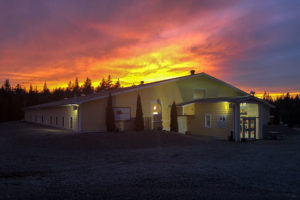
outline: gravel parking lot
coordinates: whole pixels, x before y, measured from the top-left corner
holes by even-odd
[[[165,132],[84,133],[80,134],[22,122],[0,123],[0,199],[179,199],[296,199],[300,199],[300,131],[279,126],[274,128],[285,134],[282,140],[269,140],[241,143],[218,141],[208,138],[183,135]]]

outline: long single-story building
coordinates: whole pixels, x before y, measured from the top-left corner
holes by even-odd
[[[134,124],[137,100],[137,95],[140,94],[141,98],[144,119],[145,129],[157,129],[170,130],[170,112],[173,101],[175,101],[177,106],[178,122],[179,132],[184,134],[187,133],[194,135],[203,135],[221,138],[226,138],[232,134],[235,140],[238,141],[242,138],[253,139],[262,139],[263,135],[263,125],[267,124],[269,120],[269,113],[272,105],[245,92],[231,85],[204,73],[195,74],[192,70],[190,75],[145,84],[142,82],[137,86],[116,89],[108,92],[101,92],[85,96],[75,97],[58,101],[33,106],[25,108],[25,120],[27,121],[65,129],[69,129],[78,132],[102,132],[106,131],[105,118],[105,111],[109,94],[111,92],[115,119],[115,123],[120,131],[127,130],[134,130]]]

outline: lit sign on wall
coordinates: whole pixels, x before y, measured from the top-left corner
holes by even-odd
[[[122,121],[129,120],[131,119],[130,115],[131,113],[130,108],[126,107],[116,107],[114,108],[113,108],[115,120],[118,121]]]

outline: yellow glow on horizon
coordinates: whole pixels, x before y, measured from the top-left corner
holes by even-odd
[[[269,93],[269,95],[273,98],[271,99],[276,100],[278,98],[283,97],[281,96],[286,96],[287,93]],[[290,97],[294,97],[293,98],[297,96],[298,95],[300,95],[300,92],[291,92],[289,93]],[[259,93],[254,95],[257,97],[263,99],[264,93]]]

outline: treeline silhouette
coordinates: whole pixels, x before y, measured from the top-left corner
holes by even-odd
[[[24,118],[24,113],[23,108],[29,106],[45,103],[52,101],[60,100],[65,98],[69,98],[77,96],[93,94],[94,93],[104,91],[109,91],[121,87],[119,79],[115,82],[113,82],[109,74],[108,78],[103,78],[99,85],[95,89],[92,85],[92,81],[87,77],[83,84],[80,87],[79,82],[77,77],[73,84],[70,80],[66,88],[60,87],[56,88],[51,91],[47,88],[47,84],[45,81],[42,91],[39,91],[31,85],[30,86],[28,91],[19,84],[17,84],[15,88],[11,86],[9,79],[6,80],[0,89],[0,122],[16,120],[20,120]]]
[[[274,118],[273,122],[274,124],[278,124],[281,122],[288,125],[290,127],[292,127],[296,125],[300,126],[300,99],[299,95],[297,95],[293,97],[288,93],[286,95],[282,95],[282,96],[275,99],[271,99],[273,98],[266,92],[265,91],[263,98],[263,99],[276,106],[274,109],[271,109],[271,114]]]
[[[66,98],[71,98],[76,96],[87,95],[98,92],[105,91],[109,91],[113,89],[120,88],[121,86],[119,81],[113,82],[110,75],[105,79],[104,77],[98,86],[94,88],[92,85],[92,81],[87,77],[83,84],[80,87],[79,82],[77,77],[73,84],[70,80],[66,88],[60,87],[56,88],[51,91],[48,89],[46,81],[42,91],[38,91],[36,86],[34,89],[32,85],[30,85],[29,90],[25,90],[25,88],[22,88],[20,84],[17,84],[16,87],[12,87],[8,78],[4,83],[0,89],[0,122],[16,120],[20,120],[24,118],[24,113],[23,108],[29,106],[45,103],[52,101],[60,100]],[[299,95],[294,96],[296,97],[291,97],[289,93],[275,99],[272,99],[270,95],[266,92],[265,92],[263,99],[276,106],[275,108],[271,110],[271,115],[274,117],[272,123],[277,124],[281,122],[291,127],[295,125],[300,125],[300,99]]]

